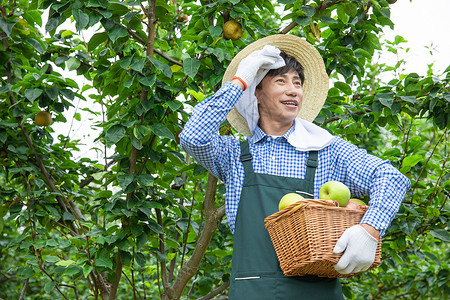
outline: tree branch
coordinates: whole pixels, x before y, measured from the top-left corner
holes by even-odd
[[[211,299],[216,296],[220,294],[227,289],[230,285],[230,281],[224,283],[214,290],[210,292],[206,295],[196,300],[207,300]]]
[[[210,174],[209,174],[204,202],[205,220],[205,224],[196,244],[192,255],[179,271],[177,278],[171,289],[168,289],[164,296],[164,299],[179,299],[187,283],[196,273],[207,249],[214,233],[218,225],[218,211],[215,207],[215,196],[217,188],[217,178]]]
[[[317,14],[322,11],[323,11],[332,6],[341,3],[339,2],[343,2],[346,0],[337,0],[335,1],[323,1],[316,9],[316,13],[314,14]],[[296,27],[299,24],[295,21],[292,22],[279,32],[281,34],[285,34],[289,33],[292,29]]]

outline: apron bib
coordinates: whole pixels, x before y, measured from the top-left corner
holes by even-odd
[[[288,277],[284,275],[281,269],[269,235],[264,225],[264,218],[278,211],[278,202],[285,193],[296,192],[307,198],[313,198],[315,170],[318,164],[318,151],[311,151],[306,162],[307,166],[305,178],[302,179],[255,173],[252,164],[252,157],[249,151],[249,145],[246,141],[241,143],[241,160],[244,166],[245,176],[236,218],[232,263],[232,271],[230,284],[229,300],[241,299],[245,300],[284,299],[293,300],[298,299],[317,300],[321,299],[325,300],[344,299],[342,293],[339,280],[314,276],[298,276]]]

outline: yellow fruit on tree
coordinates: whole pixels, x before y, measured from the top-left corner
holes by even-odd
[[[52,120],[51,115],[49,112],[45,111],[41,111],[35,115],[35,121],[36,125],[41,126],[47,126],[51,124]]]
[[[223,30],[225,37],[234,41],[238,40],[239,39],[242,37],[244,32],[240,23],[235,20],[230,20],[226,22],[223,27]]]

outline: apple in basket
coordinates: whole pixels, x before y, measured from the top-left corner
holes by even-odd
[[[361,200],[360,199],[352,198],[350,198],[348,204],[347,202],[346,208],[348,208],[356,210],[362,209],[363,207],[367,207],[367,204]]]
[[[281,210],[286,207],[300,200],[304,199],[302,196],[296,193],[288,193],[283,196],[279,202],[279,210]]]
[[[341,207],[345,207],[349,201],[351,194],[349,188],[344,184],[340,182],[336,181],[328,181],[320,188],[319,193],[319,198],[325,200],[332,200],[338,202],[339,206]]]

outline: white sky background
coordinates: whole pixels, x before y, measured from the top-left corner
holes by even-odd
[[[399,0],[391,6],[391,20],[394,24],[394,31],[387,27],[384,30],[385,38],[392,42],[396,35],[402,36],[408,42],[401,44],[404,49],[409,48],[409,51],[400,51],[398,58],[392,53],[383,53],[378,61],[392,67],[398,59],[406,60],[401,73],[410,73],[415,72],[422,76],[427,74],[428,64],[433,64],[432,68],[435,75],[440,75],[450,64],[450,20],[448,16],[450,12],[450,0],[406,0]],[[94,144],[94,140],[99,134],[99,130],[94,130],[92,117],[79,109],[85,106],[97,111],[101,109],[94,108],[92,100],[87,97],[92,90],[84,92],[84,96],[89,100],[79,102],[78,112],[82,114],[81,122],[74,120],[71,128],[71,123],[76,109],[71,109],[65,113],[68,123],[53,125],[55,139],[60,134],[66,135],[70,134],[71,139],[79,139],[85,144],[80,147],[80,153],[74,153],[74,159],[87,156],[96,159],[102,160],[104,156],[90,149],[94,147],[104,149],[100,143]],[[87,82],[82,76],[76,76],[74,72],[63,71],[63,77],[74,78],[81,88]],[[110,149],[106,155],[111,155],[114,151]],[[90,38],[85,35],[86,43]],[[47,23],[44,16],[44,24]]]
[[[408,42],[402,46],[410,49],[408,53],[402,52],[400,58],[406,60],[405,69],[406,73],[416,72],[420,75],[426,75],[428,68],[428,64],[433,63],[433,69],[437,76],[444,71],[450,64],[450,0],[412,0],[398,0],[395,4],[391,5],[391,19],[394,24],[394,30],[387,28],[383,31],[387,40],[393,41],[396,35],[402,36]],[[433,53],[431,56],[430,49]]]

